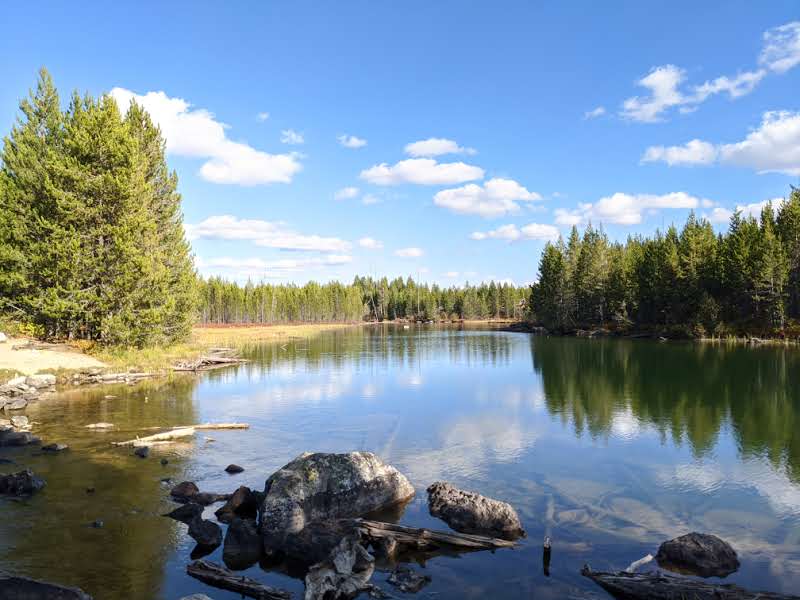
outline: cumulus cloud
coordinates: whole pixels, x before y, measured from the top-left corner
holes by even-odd
[[[706,165],[715,162],[718,152],[716,148],[713,144],[698,139],[694,139],[682,146],[652,146],[647,148],[642,158],[642,162],[666,162],[669,166],[680,165]]]
[[[356,198],[359,194],[359,188],[351,186],[343,188],[339,190],[333,195],[336,200],[340,200],[351,199]]]
[[[494,178],[487,181],[482,185],[476,184],[469,184],[458,188],[442,190],[434,195],[434,204],[460,214],[472,214],[479,215],[485,218],[492,218],[520,212],[520,202],[530,202],[540,200],[541,196],[535,192],[531,192],[514,180],[499,178]]]
[[[712,223],[719,224],[725,224],[729,222],[733,214],[733,212],[723,207],[715,207],[708,213],[704,214],[704,218],[705,218]]]
[[[356,136],[344,134],[337,137],[337,139],[340,145],[346,148],[355,149],[363,147],[367,145],[367,140]]]
[[[606,109],[602,105],[584,113],[584,119],[587,120],[597,118],[606,114]]]
[[[359,246],[366,249],[374,250],[378,250],[383,248],[384,246],[382,242],[373,238],[369,237],[364,237],[358,240]]]
[[[226,135],[227,126],[217,120],[212,113],[204,109],[193,109],[185,99],[168,97],[164,92],[151,92],[141,95],[120,87],[115,87],[109,92],[123,112],[127,111],[131,101],[135,101],[146,109],[155,123],[159,126],[165,139],[167,152],[176,155],[206,159],[200,169],[200,176],[209,181],[222,184],[235,184],[247,186],[274,183],[289,183],[302,167],[296,154],[271,154],[257,150],[247,144],[230,140]]]
[[[451,185],[484,178],[484,170],[479,167],[460,162],[446,163],[438,163],[435,159],[427,158],[413,158],[400,161],[394,165],[383,163],[374,166],[361,172],[360,178],[377,185],[387,186],[408,183],[424,185]]]
[[[499,239],[511,241],[524,240],[556,240],[559,236],[559,230],[554,226],[545,224],[531,223],[520,228],[513,224],[504,225],[492,230],[485,232],[473,232],[470,237],[474,240]]]
[[[473,155],[478,152],[472,148],[462,147],[456,142],[452,140],[443,138],[430,138],[407,144],[404,149],[406,154],[416,158],[421,157],[430,157],[449,154],[462,154]]]
[[[409,247],[405,248],[399,249],[394,252],[395,256],[403,258],[419,258],[423,256],[424,252],[421,248],[415,247]]]
[[[671,64],[655,67],[646,75],[635,83],[648,91],[647,95],[630,97],[623,102],[621,114],[624,118],[641,122],[655,122],[663,120],[666,113],[672,108],[676,108],[682,113],[693,112],[702,103],[714,95],[726,93],[732,100],[748,94],[770,73],[782,74],[800,64],[800,21],[795,21],[771,29],[763,34],[763,46],[758,60],[759,68],[740,72],[734,76],[720,76],[700,84],[680,89],[686,78],[685,70]]]
[[[294,145],[299,145],[304,144],[304,135],[291,129],[281,130],[281,136],[280,141],[285,144]]]
[[[642,158],[642,162],[663,161],[670,165],[711,164],[715,162],[751,168],[760,173],[775,172],[793,176],[800,175],[800,114],[787,111],[771,111],[764,113],[760,126],[749,133],[744,140],[738,142],[718,145],[696,139],[683,146],[656,146],[647,148]]]
[[[589,221],[627,225],[641,224],[643,213],[657,211],[661,209],[694,209],[701,205],[701,200],[684,192],[674,192],[662,195],[646,194],[630,194],[618,192],[610,196],[602,198],[595,203],[588,203],[580,204],[576,210],[557,209],[554,214],[557,225],[578,225]]]
[[[281,278],[292,273],[303,272],[310,269],[315,269],[340,266],[352,262],[352,256],[346,255],[330,255],[322,257],[309,257],[294,259],[265,260],[257,257],[236,258],[232,257],[220,257],[205,259],[199,257],[195,258],[195,266],[202,272],[210,273],[223,272],[229,272],[238,278]]]
[[[198,224],[189,224],[185,226],[187,236],[189,240],[202,239],[231,240],[250,241],[259,246],[284,250],[321,252],[326,253],[347,253],[351,247],[350,242],[334,237],[324,237],[317,235],[306,235],[295,232],[282,223],[253,219],[241,219],[232,215],[211,216]]]

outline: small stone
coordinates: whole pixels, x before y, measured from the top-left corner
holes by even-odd
[[[173,498],[186,501],[197,494],[199,490],[195,483],[185,481],[172,488],[170,494]]]
[[[414,593],[418,592],[431,581],[430,576],[419,574],[411,568],[405,565],[399,565],[391,574],[386,581],[395,586],[403,593]]]
[[[94,494],[96,490],[95,491],[95,487],[87,487],[85,491],[86,491],[87,494]]]
[[[234,464],[229,464],[225,469],[226,472],[230,474],[236,474],[240,473],[244,471],[244,468],[238,465]]]
[[[104,527],[104,523],[103,521],[98,519],[94,521],[89,525],[93,528],[102,528]]]
[[[167,465],[169,461],[165,458],[163,458],[160,460],[160,464],[163,466]]]
[[[60,452],[64,451],[68,449],[68,445],[59,443],[53,443],[42,446],[42,450],[46,452]]]
[[[13,416],[10,420],[12,426],[16,428],[23,428],[29,426],[29,420],[27,416]]]
[[[134,454],[139,457],[142,458],[147,458],[149,454],[150,449],[146,446],[142,446],[135,449]]]

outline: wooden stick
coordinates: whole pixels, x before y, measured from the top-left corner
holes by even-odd
[[[367,537],[376,540],[389,537],[394,538],[400,546],[412,546],[417,549],[429,549],[442,546],[455,548],[479,550],[516,547],[515,542],[479,535],[415,528],[376,521],[358,519],[354,521],[356,528]]]
[[[196,430],[192,427],[186,427],[188,428],[177,429],[162,433],[126,441],[120,442],[113,442],[113,446],[142,446],[151,444],[155,442],[168,441],[173,441],[177,439],[194,436]]]
[[[289,600],[291,596],[290,592],[276,588],[269,587],[253,579],[239,575],[215,563],[205,560],[197,560],[187,566],[187,574],[209,585],[239,593],[245,596],[259,600]]]
[[[202,424],[173,426],[156,426],[144,428],[146,430],[153,430],[168,429],[172,430],[190,428],[198,430],[234,430],[249,429],[250,425],[246,423],[206,423]]]

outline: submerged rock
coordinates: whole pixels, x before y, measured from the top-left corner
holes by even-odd
[[[222,542],[223,537],[221,528],[215,523],[211,521],[205,520],[198,516],[189,522],[188,534],[201,546],[211,548],[219,546]]]
[[[414,495],[414,489],[406,477],[393,467],[385,464],[373,454],[368,452],[354,452],[345,454],[304,453],[273,474],[267,481],[265,487],[265,497],[261,507],[261,530],[266,539],[302,531],[307,524],[318,520],[355,517],[404,501]]]
[[[369,581],[374,571],[374,559],[358,541],[355,536],[347,536],[333,549],[327,559],[311,567],[308,572],[305,579],[305,600],[333,600],[354,598],[362,592],[374,589]]]
[[[33,444],[40,444],[41,439],[28,432],[15,431],[9,427],[10,428],[0,428],[0,447],[15,446],[21,446]]]
[[[740,564],[735,550],[725,541],[713,535],[692,532],[661,544],[656,557],[658,564],[665,569],[707,577],[724,577],[738,570]]]
[[[262,542],[255,519],[245,519],[234,517],[227,529],[224,540],[223,555],[223,561],[229,568],[238,570],[246,568],[258,562],[262,552]]]
[[[0,572],[0,598],[6,598],[13,600],[92,600],[91,596],[79,589],[12,575]]]
[[[137,447],[134,451],[135,455],[141,458],[146,458],[149,456],[150,448],[147,446],[140,446],[142,447]]]
[[[518,515],[513,507],[508,503],[488,498],[477,493],[461,490],[446,482],[436,482],[427,488],[430,514],[445,521],[452,529],[464,533],[482,534],[513,541],[526,535]]]
[[[244,518],[256,518],[259,505],[263,498],[263,494],[254,492],[245,486],[240,486],[230,497],[227,501],[226,504],[215,512],[216,517],[220,522],[229,523],[237,516]]]
[[[64,451],[69,449],[68,445],[59,443],[49,443],[51,444],[43,445],[41,449],[46,452],[50,452],[55,453]]]
[[[325,560],[344,537],[357,534],[352,521],[342,520],[328,520],[311,522],[301,531],[273,537],[267,536],[263,538],[264,552],[274,560],[287,558],[299,566],[307,567]]]
[[[19,496],[24,496],[29,495],[41,489],[45,486],[44,480],[35,475],[29,468],[16,473],[7,475],[0,476],[0,494]]]
[[[417,593],[431,581],[431,577],[427,575],[422,575],[418,573],[413,569],[406,565],[398,565],[388,578],[387,581],[399,589],[403,593]]]

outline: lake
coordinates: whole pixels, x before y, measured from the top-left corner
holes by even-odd
[[[425,487],[438,479],[512,503],[529,534],[517,549],[430,558],[423,569],[433,580],[418,596],[442,598],[607,598],[604,592],[578,574],[584,562],[596,569],[619,569],[655,550],[662,541],[693,530],[717,534],[737,548],[743,566],[727,579],[746,587],[800,594],[800,352],[797,348],[724,346],[630,340],[553,338],[483,329],[431,326],[404,328],[387,325],[336,330],[312,339],[245,348],[246,364],[205,374],[137,384],[75,389],[36,404],[27,413],[43,441],[69,443],[69,452],[44,456],[34,449],[3,450],[0,457],[18,463],[0,465],[5,473],[27,465],[47,481],[47,488],[27,501],[3,501],[0,523],[0,569],[80,587],[99,600],[166,599],[202,591],[217,600],[239,598],[237,594],[210,588],[184,574],[194,545],[183,524],[158,516],[174,507],[163,479],[196,481],[202,491],[231,492],[241,484],[262,490],[267,476],[302,452],[370,450],[408,475],[418,493],[400,517],[402,524],[447,528],[427,513]],[[195,442],[153,451],[143,460],[109,442],[144,434],[145,427],[242,420],[252,425],[247,431],[199,431]],[[302,596],[302,581],[255,565],[243,573]],[[554,539],[549,577],[542,570],[542,540],[546,534]],[[101,420],[116,424],[113,432],[88,432],[84,426]],[[372,581],[398,597],[404,596],[385,583],[386,573],[376,572]],[[246,468],[233,477],[222,470],[231,462]],[[221,562],[221,547],[207,558]],[[211,519],[218,504],[205,510]],[[103,528],[89,526],[100,518]]]

